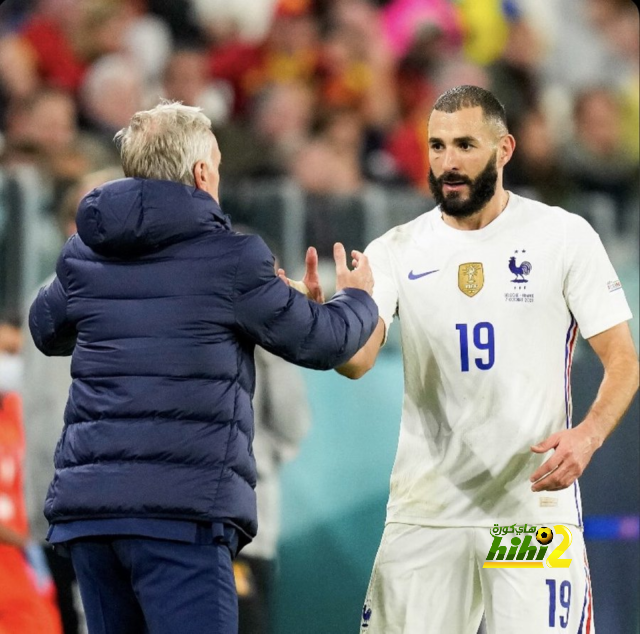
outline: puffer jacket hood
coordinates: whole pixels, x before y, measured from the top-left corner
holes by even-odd
[[[226,228],[230,228],[229,219],[222,212],[218,204],[208,193],[190,186],[174,182],[132,178],[126,178],[107,183],[91,191],[80,203],[76,220],[78,233],[83,242],[96,252],[106,256],[132,257],[145,254],[199,235],[208,225],[221,224]]]

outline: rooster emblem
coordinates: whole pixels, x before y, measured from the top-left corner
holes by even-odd
[[[523,276],[529,275],[532,269],[531,263],[527,261],[523,261],[519,266],[516,264],[516,260],[515,256],[511,256],[509,260],[509,270],[514,274],[515,278],[511,281],[515,283],[526,283],[528,280]]]
[[[367,607],[366,603],[363,608],[362,615],[362,622],[361,626],[362,628],[366,628],[369,626],[369,622],[371,618],[372,613],[372,609]]]

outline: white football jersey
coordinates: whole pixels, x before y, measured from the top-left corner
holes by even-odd
[[[477,231],[461,231],[444,224],[439,207],[387,232],[366,248],[374,274],[374,298],[388,330],[395,315],[400,319],[405,385],[399,444],[391,478],[387,521],[438,526],[474,526],[563,523],[582,525],[579,485],[557,492],[532,493],[529,477],[552,454],[536,455],[529,448],[571,424],[570,370],[578,328],[587,339],[632,317],[625,295],[598,235],[582,217],[510,193],[508,206],[492,223]]]

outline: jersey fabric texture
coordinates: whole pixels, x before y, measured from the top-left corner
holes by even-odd
[[[435,526],[488,526],[518,522],[535,524],[562,523],[581,525],[581,509],[578,485],[556,492],[532,492],[529,477],[549,455],[536,455],[529,449],[555,432],[571,426],[570,370],[578,328],[587,339],[632,317],[624,293],[598,235],[582,217],[510,193],[507,207],[492,223],[477,231],[459,231],[444,223],[439,207],[404,225],[392,229],[367,247],[375,281],[374,296],[388,331],[395,314],[400,318],[405,390],[399,444],[391,478],[387,521]]]
[[[253,434],[254,344],[292,362],[316,369],[328,369],[345,362],[368,340],[378,318],[376,305],[364,290],[344,289],[323,305],[312,302],[276,278],[272,255],[260,237],[236,234],[212,197],[203,191],[173,182],[129,178],[108,183],[85,196],[77,215],[78,234],[70,238],[61,253],[54,281],[40,291],[30,310],[30,328],[37,347],[47,355],[72,355],[72,379],[62,435],[55,453],[55,475],[46,500],[45,513],[50,523],[117,518],[163,519],[229,523],[242,530],[244,544],[256,534],[255,463],[251,447]]]

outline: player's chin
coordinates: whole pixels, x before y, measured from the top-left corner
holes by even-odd
[[[469,198],[468,194],[462,191],[458,190],[448,191],[444,192],[444,197],[447,202],[454,202],[460,204],[465,203]]]

